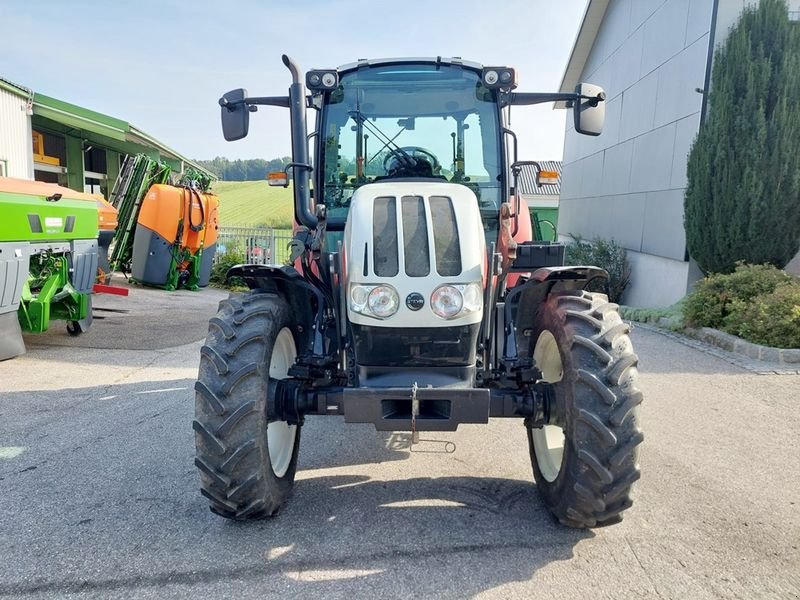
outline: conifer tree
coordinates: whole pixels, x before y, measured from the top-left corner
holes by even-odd
[[[724,43],[715,53],[707,116],[690,151],[687,167],[688,183],[685,199],[684,222],[689,253],[705,272],[732,272],[737,261],[759,264],[768,262],[782,268],[794,257],[800,246],[800,24],[789,20],[787,7],[783,0],[761,0],[758,7],[747,6]]]

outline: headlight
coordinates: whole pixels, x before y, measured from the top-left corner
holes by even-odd
[[[468,284],[453,284],[443,285],[435,289],[431,296],[431,308],[436,315],[444,319],[451,319],[478,311],[482,308],[483,301],[481,284],[473,282]]]
[[[399,297],[396,291],[391,286],[378,286],[369,293],[367,305],[372,313],[380,318],[388,318],[397,312],[399,305]]]
[[[369,316],[384,319],[390,317],[396,313],[399,307],[399,297],[397,292],[392,286],[386,285],[367,285],[353,284],[350,290],[350,307],[352,311]]]
[[[456,317],[462,309],[463,305],[463,297],[460,291],[456,287],[449,285],[443,285],[435,289],[431,297],[431,308],[436,315],[445,319],[450,319]]]

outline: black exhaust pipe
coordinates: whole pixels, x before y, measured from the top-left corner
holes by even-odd
[[[292,161],[301,165],[309,165],[306,118],[306,94],[304,85],[301,81],[299,69],[296,64],[291,58],[284,54],[282,58],[284,64],[290,70],[293,82],[289,89],[292,149]],[[316,228],[318,221],[311,206],[309,179],[310,167],[296,166],[293,169],[295,218],[302,225],[310,229]]]

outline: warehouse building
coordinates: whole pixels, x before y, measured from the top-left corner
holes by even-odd
[[[578,136],[567,119],[558,230],[578,234],[583,237],[613,239],[627,248],[633,269],[631,285],[624,299],[627,304],[638,306],[666,306],[682,298],[701,273],[687,255],[683,218],[687,155],[698,130],[705,104],[703,91],[708,88],[713,50],[721,43],[749,0],[590,0],[562,80],[561,91],[572,91],[579,80],[601,85],[607,92],[606,125],[601,137]],[[800,0],[789,0],[790,19],[800,18]]]
[[[143,154],[168,164],[174,173],[182,173],[188,167],[207,173],[205,169],[129,123],[125,121],[47,96],[0,78],[0,176],[16,177],[61,184],[75,190],[102,194],[108,197],[119,174],[121,163],[126,154]]]

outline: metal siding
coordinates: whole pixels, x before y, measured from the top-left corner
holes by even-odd
[[[560,193],[562,168],[562,161],[537,161],[542,169],[548,171],[554,171],[558,173],[558,183],[554,184],[543,184],[540,188],[536,182],[536,170],[533,165],[524,165],[521,169],[518,183],[521,195],[530,196],[559,196]]]
[[[606,115],[606,132],[591,140],[576,134],[568,122],[565,133],[564,173],[559,218],[559,230],[591,238],[595,236],[616,240],[633,253],[645,253],[675,276],[669,282],[677,288],[663,297],[683,296],[687,287],[682,201],[685,185],[686,155],[696,132],[702,98],[694,89],[704,85],[705,56],[709,43],[710,17],[713,0],[610,0],[606,19],[600,26],[596,38],[608,41],[592,50],[585,64],[593,66],[593,72],[611,74],[606,90],[610,100]],[[625,299],[635,298],[651,305],[664,303],[645,292],[650,288],[663,289],[656,273],[643,268],[648,262],[641,260],[634,264],[631,289]],[[609,15],[630,10],[630,23],[626,33]],[[738,5],[741,11],[741,0],[720,0],[720,5]]]
[[[6,176],[28,179],[33,179],[32,147],[30,118],[26,110],[26,99],[10,92],[0,89],[0,142],[0,161],[5,161],[7,168]]]

